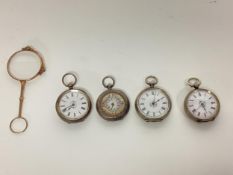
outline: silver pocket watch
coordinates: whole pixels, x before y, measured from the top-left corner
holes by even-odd
[[[161,121],[165,118],[167,117],[171,110],[172,104],[169,96],[164,90],[160,88],[155,86],[158,82],[158,79],[154,76],[148,76],[145,80],[146,84],[150,86],[149,87],[140,92],[136,99],[135,104],[136,109],[139,115],[143,119],[148,122],[157,122]]]
[[[91,106],[92,106],[90,98],[87,92],[84,90],[80,88],[74,87],[76,85],[77,81],[77,77],[72,73],[66,73],[62,78],[62,82],[68,89],[61,93],[57,100],[56,105],[56,109],[57,113],[62,120],[68,123],[72,123],[79,122],[83,121],[89,114],[91,110]],[[73,81],[68,81],[68,77],[73,78]]]
[[[129,110],[130,106],[130,104],[127,95],[121,90],[117,89],[113,89],[113,88],[115,84],[115,79],[111,76],[107,76],[103,78],[102,83],[105,88],[107,88],[107,90],[102,93],[98,98],[96,106],[98,112],[101,117],[106,120],[110,121],[114,121],[122,119],[126,116]],[[108,81],[109,80],[112,82],[108,83]]]
[[[220,103],[218,98],[214,93],[209,90],[200,88],[198,87],[201,85],[201,81],[199,79],[195,78],[190,78],[187,82],[187,83],[190,87],[194,88],[187,96],[185,99],[184,105],[185,111],[190,118],[198,122],[206,122],[213,121],[218,115],[220,111]]]

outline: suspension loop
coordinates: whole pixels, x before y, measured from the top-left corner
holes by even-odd
[[[103,78],[102,83],[105,88],[109,89],[113,88],[115,84],[115,80],[114,77],[110,76],[107,76]]]
[[[189,78],[187,82],[187,84],[191,87],[192,87],[196,89],[198,89],[201,84],[201,82],[198,78],[192,77],[193,78]]]

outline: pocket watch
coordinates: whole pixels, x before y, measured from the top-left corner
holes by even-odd
[[[79,122],[83,121],[89,114],[91,110],[91,101],[89,96],[87,92],[83,89],[74,87],[77,82],[77,77],[72,73],[68,73],[64,75],[62,79],[62,84],[63,82],[64,86],[68,87],[68,90],[64,91],[58,98],[56,104],[56,109],[57,113],[61,119],[68,123],[72,123]],[[73,81],[68,80],[69,77],[73,79]]]
[[[136,109],[139,115],[143,119],[148,122],[157,122],[161,121],[165,118],[167,117],[170,112],[172,106],[171,101],[169,95],[162,89],[154,86],[158,83],[158,79],[154,76],[148,76],[145,80],[146,84],[150,86],[149,87],[140,92],[136,99],[135,104]]]
[[[212,121],[218,116],[220,109],[220,103],[218,97],[212,92],[210,90],[204,89],[199,88],[200,84],[201,86],[201,82],[199,79],[195,78],[190,78],[187,82],[187,83],[190,87],[194,88],[187,96],[184,103],[184,107],[187,114],[190,118],[198,122],[207,122]]]
[[[101,117],[106,120],[110,121],[114,121],[122,119],[125,117],[129,110],[130,104],[127,95],[122,91],[118,89],[113,89],[113,88],[115,84],[115,79],[111,76],[107,76],[103,78],[102,83],[105,88],[107,88],[107,90],[102,93],[98,98],[96,106],[98,112]],[[109,83],[107,82],[110,81]]]

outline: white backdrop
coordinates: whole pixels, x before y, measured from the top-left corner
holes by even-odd
[[[0,104],[1,108],[0,129],[0,175],[48,175],[52,174],[61,175],[67,174],[72,175],[143,175],[182,175],[217,175],[221,174],[228,175],[233,174],[233,113],[232,107],[233,93],[232,67],[233,63],[233,23],[232,0],[97,0],[42,0],[38,1],[28,0],[0,0]],[[46,62],[47,72],[42,76],[28,84],[25,96],[24,114],[29,121],[29,127],[26,133],[19,135],[12,134],[9,130],[8,126],[11,119],[16,116],[18,108],[19,84],[8,76],[6,69],[6,63],[10,55],[26,45],[32,45],[42,53]],[[59,94],[65,89],[61,82],[61,76],[68,71],[76,71],[79,76],[78,86],[86,88],[92,96],[94,107],[89,117],[83,123],[69,125],[60,120],[55,111],[55,101]],[[198,124],[186,117],[183,111],[183,100],[190,88],[186,87],[184,81],[191,76],[197,76],[203,81],[203,86],[212,90],[219,96],[222,106],[219,117],[213,123]],[[134,107],[134,101],[138,93],[145,87],[144,78],[151,73],[160,79],[159,85],[168,91],[172,98],[173,108],[168,118],[160,123],[146,123],[138,117]],[[95,108],[95,102],[98,96],[104,89],[101,83],[102,78],[108,74],[113,75],[116,79],[116,87],[123,89],[130,97],[131,109],[128,115],[122,122],[108,122],[99,117]]]

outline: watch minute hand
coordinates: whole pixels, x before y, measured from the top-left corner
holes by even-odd
[[[63,112],[67,111],[68,107],[70,110],[73,106],[73,104],[63,109]]]
[[[162,98],[161,98],[154,102],[156,103],[160,101],[160,100],[164,98],[163,96]]]

